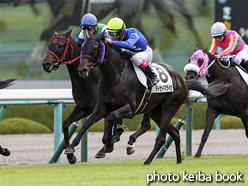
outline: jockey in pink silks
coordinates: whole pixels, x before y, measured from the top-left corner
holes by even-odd
[[[231,30],[227,30],[226,26],[221,22],[217,22],[212,25],[211,30],[212,37],[213,37],[211,45],[209,52],[213,53],[214,54],[218,46],[224,50],[218,54],[214,56],[219,59],[220,58],[226,56],[226,57],[230,56],[231,60],[238,65],[240,65],[246,69],[247,71],[248,69],[248,47],[245,43],[244,41],[239,34],[235,31]]]

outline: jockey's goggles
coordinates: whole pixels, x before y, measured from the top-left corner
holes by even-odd
[[[118,39],[117,37],[120,36],[119,32],[107,32],[107,34],[113,39],[111,40],[115,40],[114,41]]]
[[[82,26],[82,29],[85,30],[92,31],[94,28],[94,26]]]
[[[214,36],[214,39],[222,39],[220,38],[224,37],[223,33],[222,35],[216,36]]]

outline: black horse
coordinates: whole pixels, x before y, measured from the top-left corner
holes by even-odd
[[[6,88],[11,85],[12,85],[12,82],[17,79],[15,78],[8,78],[10,79],[0,80],[0,89],[2,89]],[[10,151],[6,148],[2,148],[0,145],[0,154],[4,155],[5,156],[9,156],[10,155]]]
[[[209,53],[207,48],[203,50],[199,50],[198,45],[195,49],[195,52],[201,53],[206,57],[202,58],[197,58],[195,54],[190,58],[195,60],[191,60],[189,64],[185,66],[185,70],[187,73],[185,77],[187,79],[193,79],[201,77],[206,71],[206,78],[208,83],[211,83],[217,81],[222,83],[226,88],[226,92],[222,95],[215,98],[207,98],[207,102],[208,104],[206,114],[206,124],[204,132],[202,136],[201,142],[195,157],[200,157],[203,149],[213,125],[215,118],[220,114],[226,114],[239,117],[242,121],[246,132],[246,136],[248,137],[248,115],[247,111],[248,101],[248,87],[246,82],[242,78],[237,69],[232,65],[228,68],[224,68],[225,66],[210,53]],[[202,67],[202,71],[199,71],[199,67]]]
[[[104,37],[104,33],[99,34],[101,35],[88,37],[82,49],[82,60],[78,68],[79,74],[82,77],[86,78],[94,67],[98,64],[99,60],[104,57],[103,61],[99,66],[101,76],[100,83],[98,87],[98,101],[92,114],[86,121],[78,134],[70,146],[66,149],[65,154],[74,154],[74,147],[78,145],[84,133],[89,127],[102,118],[105,118],[105,126],[103,140],[105,152],[111,152],[113,149],[111,130],[113,125],[113,121],[118,118],[127,118],[131,119],[136,113],[135,112],[138,107],[139,106],[145,91],[145,87],[138,81],[131,62],[129,58],[121,58],[118,49],[113,49],[102,43]],[[166,93],[152,94],[146,106],[141,113],[147,113],[160,127],[160,131],[153,150],[149,157],[144,164],[150,164],[152,160],[158,151],[165,142],[166,133],[174,134],[175,141],[176,145],[177,163],[181,163],[180,142],[179,132],[170,122],[172,118],[185,100],[188,94],[188,89],[186,83],[176,69],[169,65],[164,64],[160,64],[159,69],[166,69],[172,78],[173,82],[174,91]],[[191,81],[187,84],[191,85]]]
[[[72,36],[72,29],[66,33],[58,35],[56,32],[52,41],[49,45],[49,51],[44,59],[42,64],[45,71],[49,73],[53,70],[57,70],[61,64],[66,64],[70,77],[72,85],[72,90],[73,98],[76,104],[75,108],[67,118],[63,122],[64,137],[65,143],[65,147],[66,149],[69,145],[68,129],[71,123],[79,120],[90,115],[92,112],[97,102],[97,87],[99,83],[100,75],[99,67],[89,73],[87,80],[79,77],[77,68],[78,68],[80,60],[80,49],[76,42],[76,38]],[[127,153],[131,155],[134,151],[134,147],[133,144],[140,135],[144,133],[150,129],[150,120],[149,116],[145,114],[139,130],[130,136],[130,142],[131,146],[128,148]],[[121,135],[125,128],[122,124],[122,118],[117,118],[114,123],[114,129],[112,143],[119,141]],[[105,154],[104,149],[102,149],[96,154],[96,158],[104,158]],[[76,160],[75,156],[68,155],[67,157],[70,163],[75,164]],[[174,136],[173,134],[170,135]]]

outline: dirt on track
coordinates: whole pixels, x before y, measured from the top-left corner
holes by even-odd
[[[9,165],[32,164],[47,164],[53,155],[54,151],[54,134],[26,134],[24,135],[0,135],[0,145],[5,148],[7,147],[11,152],[10,156],[7,157],[0,155],[0,165]],[[104,159],[96,159],[95,155],[103,146],[101,141],[103,133],[93,132],[88,133],[88,162],[123,160],[137,160],[141,159],[145,160],[151,152],[154,146],[156,134],[156,131],[149,131],[141,136],[136,142],[135,145],[136,150],[134,154],[130,155],[126,155],[126,145],[130,136],[133,132],[126,131],[123,134],[120,141],[115,144],[115,148],[112,153],[108,153]],[[248,141],[246,137],[244,129],[229,130],[212,130],[203,150],[202,155],[218,155],[220,154],[225,155],[248,154]],[[204,130],[194,130],[192,133],[192,156],[196,153]],[[186,140],[186,130],[180,130],[181,140],[181,149],[185,154]],[[169,149],[164,156],[164,158],[169,157],[176,157],[174,144],[173,142]],[[79,144],[75,149],[76,150],[75,155],[77,158],[77,162],[80,162],[81,152]],[[62,154],[62,163],[68,163],[67,160],[66,155]],[[76,137],[74,133],[73,138]]]

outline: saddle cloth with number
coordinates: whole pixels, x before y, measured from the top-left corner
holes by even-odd
[[[155,72],[157,76],[160,80],[157,85],[152,87],[152,93],[157,93],[172,92],[174,91],[173,86],[172,79],[170,75],[164,68],[159,65],[155,63],[152,63],[151,66],[153,70],[153,72]],[[134,64],[133,64],[135,71],[140,82],[143,85],[147,88],[148,88],[147,82],[147,78],[143,71],[142,71],[140,67],[138,67]]]

